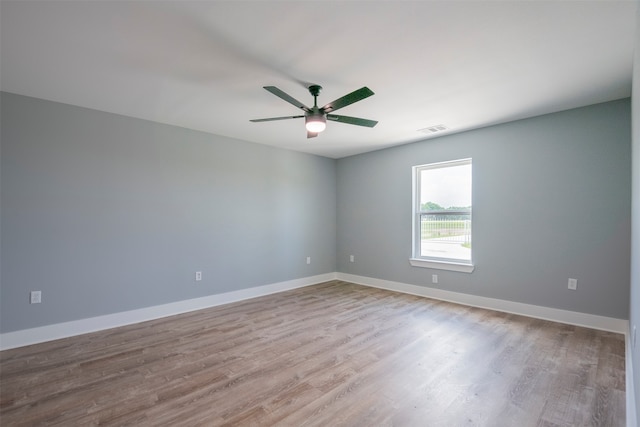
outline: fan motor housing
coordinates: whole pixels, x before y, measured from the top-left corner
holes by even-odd
[[[308,89],[312,96],[317,97],[322,89],[323,88],[319,85],[310,85]]]

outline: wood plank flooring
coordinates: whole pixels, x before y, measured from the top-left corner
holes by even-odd
[[[63,425],[208,426],[586,426],[625,426],[625,349],[622,335],[453,304],[335,281],[322,284],[186,314],[27,347],[0,352],[0,425],[5,426]]]

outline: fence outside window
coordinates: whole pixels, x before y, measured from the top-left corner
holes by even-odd
[[[421,240],[427,240],[431,243],[441,242],[454,243],[458,243],[467,246],[471,245],[471,211],[454,211],[444,210],[442,211],[434,211],[424,212],[420,214],[420,220]]]

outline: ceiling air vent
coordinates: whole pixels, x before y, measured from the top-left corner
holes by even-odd
[[[439,124],[441,125],[436,125],[421,129],[417,131],[422,132],[428,134],[432,134],[444,131],[449,129],[445,125]]]

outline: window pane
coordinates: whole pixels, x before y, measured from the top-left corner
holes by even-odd
[[[445,166],[423,169],[420,172],[420,210],[440,210],[454,208],[466,208],[471,209],[471,187],[472,183],[471,174],[471,163],[455,166]],[[429,207],[424,205],[428,203],[436,204]]]

